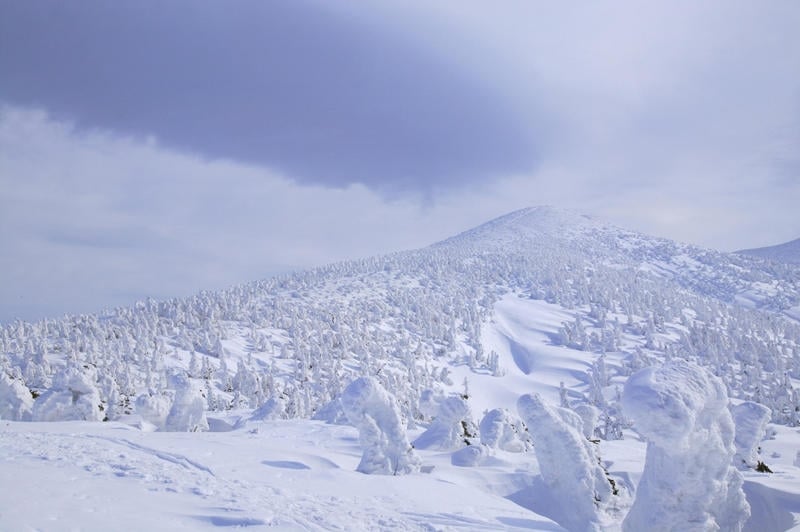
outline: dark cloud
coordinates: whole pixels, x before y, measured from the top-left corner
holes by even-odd
[[[6,2],[0,9],[0,99],[16,104],[40,106],[83,127],[100,127],[135,135],[155,135],[161,143],[214,158],[229,158],[270,166],[299,181],[341,186],[357,181],[388,192],[400,189],[426,190],[534,168],[536,154],[530,125],[517,117],[509,104],[486,83],[424,52],[399,36],[348,15],[299,1],[243,2],[141,2]]]

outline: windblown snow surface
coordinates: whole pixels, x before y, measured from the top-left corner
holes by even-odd
[[[743,523],[717,518],[732,530],[800,530],[800,269],[755,258],[716,252],[641,235],[554,208],[521,210],[426,249],[335,265],[182,300],[147,302],[95,316],[74,316],[38,323],[13,322],[0,330],[0,530],[187,530],[225,528],[302,530],[620,530],[634,504],[638,516],[659,515],[659,502],[647,499],[666,464],[645,465],[648,446],[661,445],[658,456],[683,461],[664,485],[684,493],[700,486],[730,489],[727,500],[738,501],[735,490],[742,489],[751,517]],[[714,465],[721,477],[693,478],[692,460],[702,460],[702,451],[682,442],[709,441],[731,461]],[[367,445],[378,444],[370,459],[412,452],[399,474],[368,474],[358,471],[383,471],[364,462]],[[717,506],[686,515],[681,530],[713,529]],[[649,403],[626,416],[624,403],[645,396]],[[690,385],[675,377],[688,368],[699,368]],[[647,469],[648,487],[637,501],[637,488]],[[642,435],[633,420],[652,415]],[[733,521],[746,510],[739,506],[728,513]],[[757,472],[758,461],[773,472]]]

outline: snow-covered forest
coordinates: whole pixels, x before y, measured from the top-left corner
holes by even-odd
[[[9,476],[17,453],[48,455],[48,441],[74,446],[72,453],[96,453],[105,425],[138,434],[137,447],[164,433],[193,433],[172,437],[196,455],[208,446],[258,437],[266,450],[242,446],[262,463],[281,428],[308,443],[314,430],[335,441],[314,459],[331,461],[348,448],[348,487],[367,473],[414,477],[396,490],[434,489],[434,484],[407,484],[438,477],[478,495],[443,494],[441,513],[397,514],[397,501],[378,507],[394,516],[384,521],[363,510],[372,488],[342,487],[357,503],[356,528],[500,528],[766,530],[791,528],[800,512],[800,456],[792,455],[800,440],[800,269],[797,265],[698,248],[625,230],[568,211],[540,207],[518,211],[427,248],[336,264],[181,299],[143,301],[131,307],[32,323],[18,321],[0,327],[0,448],[5,450],[0,466]],[[228,524],[332,528],[347,526],[320,499],[308,502],[319,514],[319,521],[298,519],[299,506],[274,506],[271,516]],[[202,477],[202,459],[163,453],[167,460]],[[513,506],[515,517],[497,521],[481,504]],[[457,500],[467,500],[478,521],[459,521]],[[55,424],[47,441],[47,425],[28,422],[93,421],[99,426]],[[282,461],[284,473],[300,474],[304,460]],[[86,447],[66,440],[74,431],[84,431]],[[25,518],[1,515],[0,524],[25,525]],[[296,446],[284,442],[273,450],[287,453]],[[197,477],[176,489],[189,492]],[[248,473],[252,490],[259,480]]]

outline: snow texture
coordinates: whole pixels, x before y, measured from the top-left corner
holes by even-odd
[[[400,414],[393,397],[384,389],[376,379],[369,377],[362,377],[352,382],[344,391],[340,399],[344,411],[351,424],[358,429],[360,442],[364,452],[356,470],[368,474],[398,475],[418,472],[420,463],[409,442],[401,421]]]
[[[257,421],[281,419],[285,418],[286,401],[282,398],[271,397],[260,407],[256,409],[250,417],[250,421]]]
[[[633,506],[623,522],[623,531],[660,530],[711,530],[740,531],[751,514],[742,489],[743,477],[731,464],[734,451],[734,425],[727,406],[728,398],[723,382],[702,367],[687,361],[675,359],[658,368],[646,368],[631,376],[624,388],[623,405],[626,415],[633,420],[635,429],[648,441],[644,469]]]
[[[735,446],[736,450],[734,462],[740,469],[755,468],[758,461],[757,447],[764,436],[766,427],[771,415],[770,408],[755,402],[747,401],[730,408],[735,424]]]
[[[612,498],[612,487],[600,463],[595,446],[584,437],[581,418],[572,411],[545,403],[538,394],[529,394],[518,398],[518,411],[526,423],[533,438],[537,459],[543,480],[550,490],[552,499],[559,505],[549,516],[570,531],[602,530],[603,513]]]

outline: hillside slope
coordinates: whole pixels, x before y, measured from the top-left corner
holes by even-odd
[[[522,298],[531,309],[517,311],[513,323],[525,324],[528,313],[547,316],[539,336],[526,349],[558,347],[565,356],[575,350],[589,365],[602,356],[613,361],[620,379],[646,362],[672,355],[695,359],[726,379],[732,395],[744,399],[756,396],[774,408],[776,422],[784,415],[787,370],[793,379],[800,377],[800,269],[744,256],[717,252],[638,234],[548,206],[517,211],[425,249],[341,263],[179,300],[143,302],[102,315],[74,316],[36,323],[14,322],[0,330],[0,365],[37,395],[64,385],[63,371],[84,374],[97,387],[106,418],[135,411],[134,403],[140,395],[157,396],[172,388],[169,376],[183,371],[202,388],[209,411],[259,407],[271,398],[275,404],[271,415],[283,418],[311,417],[337,397],[344,385],[359,375],[375,375],[398,396],[405,416],[423,422],[427,419],[416,405],[425,389],[442,393],[462,386],[464,378],[531,373],[498,337],[513,337],[517,331],[497,332],[510,298]],[[583,377],[571,379],[574,394],[598,394]]]
[[[800,264],[800,238],[784,243],[772,246],[742,250],[735,252],[739,254],[759,257],[777,262],[781,262],[793,264]]]

